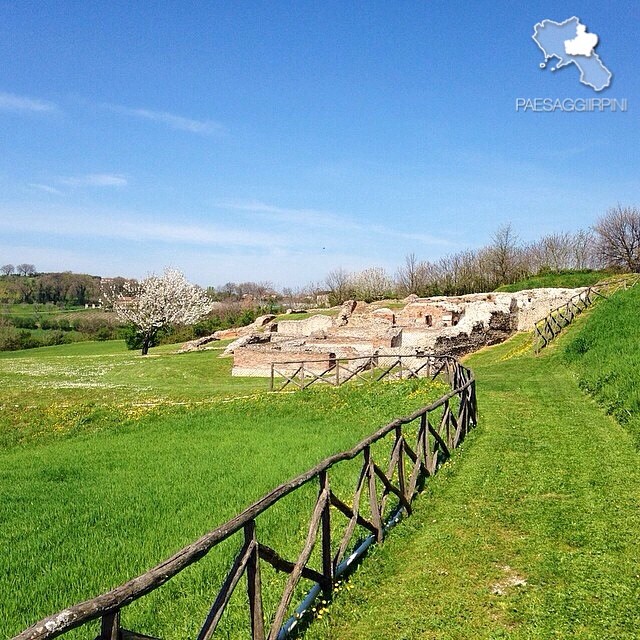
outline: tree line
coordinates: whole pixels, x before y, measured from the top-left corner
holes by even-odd
[[[378,267],[371,267],[358,272],[350,272],[342,268],[336,268],[329,272],[324,282],[332,304],[338,304],[348,299],[378,300],[415,294],[420,296],[457,295],[492,290],[535,275],[573,270],[611,269],[634,272],[640,271],[640,208],[617,206],[612,208],[589,229],[570,232],[548,234],[531,243],[522,243],[511,224],[503,225],[491,235],[491,243],[478,249],[463,250],[433,261],[420,259],[413,253],[406,256],[404,262],[393,275]]]
[[[0,303],[9,304],[54,304],[60,306],[83,306],[87,304],[98,304],[101,293],[101,278],[85,274],[76,274],[71,272],[55,273],[37,273],[33,265],[28,265],[29,269],[25,269],[23,264],[13,269],[11,265],[6,265],[0,268],[1,277],[0,298]]]
[[[370,301],[416,294],[420,296],[455,295],[491,290],[537,274],[560,271],[610,268],[636,272],[640,270],[640,211],[637,207],[617,205],[611,208],[589,229],[545,235],[535,242],[523,243],[510,224],[503,225],[492,234],[490,243],[481,248],[464,250],[433,260],[419,258],[415,253],[408,254],[393,275],[378,266],[355,272],[338,267],[330,271],[322,282],[295,289],[287,288],[278,293],[271,282],[229,282],[220,287],[208,287],[207,292],[211,300],[227,303],[235,316],[238,305],[245,311],[252,308],[276,312],[280,307],[315,306],[321,293],[328,297],[331,305],[355,298]],[[69,272],[38,274],[34,265],[24,263],[15,267],[9,264],[0,267],[0,303],[51,303],[60,306],[81,306],[100,303],[104,281],[94,276]],[[121,292],[129,281],[123,278],[112,278],[107,280],[112,289]]]

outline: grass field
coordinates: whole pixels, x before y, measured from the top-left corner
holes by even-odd
[[[415,503],[415,511],[350,579],[349,588],[305,634],[308,639],[414,640],[425,638],[635,638],[640,627],[638,558],[640,554],[640,468],[634,440],[640,347],[635,342],[639,288],[620,293],[586,314],[540,357],[531,356],[528,336],[520,336],[468,358],[477,378],[481,424]],[[2,449],[0,453],[0,548],[8,550],[0,569],[0,635],[11,636],[38,618],[111,587],[143,571],[239,511],[261,495],[331,453],[342,450],[393,417],[407,413],[440,394],[441,388],[406,382],[371,387],[309,390],[303,394],[268,395],[264,379],[230,378],[230,360],[217,358],[218,351],[175,355],[165,346],[146,359],[125,350],[123,343],[78,344],[0,355]],[[233,540],[155,593],[126,610],[124,625],[168,640],[195,636],[238,541]],[[305,525],[317,488],[292,496],[259,522],[262,540],[293,558],[305,534]],[[247,638],[243,596],[233,597],[220,637]],[[263,565],[267,612],[284,579]],[[332,478],[337,490],[353,486],[354,466]],[[582,392],[585,388],[626,424],[618,424]],[[70,638],[91,637],[74,632]]]
[[[564,351],[566,360],[577,373],[581,388],[594,397],[601,406],[629,430],[640,449],[640,387],[639,383],[640,345],[637,339],[639,329],[640,287],[636,286],[626,291],[621,291],[605,304],[598,304],[589,317],[588,322],[580,322],[580,330],[572,332]]]
[[[0,405],[0,448],[18,444],[117,427],[124,422],[134,420],[147,413],[161,413],[175,409],[219,402],[221,398],[267,390],[267,381],[259,378],[232,378],[230,374],[232,359],[218,357],[226,343],[214,350],[175,355],[176,344],[154,348],[149,356],[142,358],[137,351],[127,351],[123,341],[87,342],[13,352],[0,352],[0,383],[2,390]]]
[[[636,315],[639,290],[629,290],[596,307],[539,357],[531,355],[526,335],[471,356],[467,361],[477,376],[481,425],[417,501],[414,516],[396,530],[351,579],[351,589],[346,597],[338,597],[324,618],[310,627],[305,637],[311,640],[394,640],[492,638],[543,639],[551,638],[637,639],[640,626],[640,509],[640,465],[633,435],[609,416],[579,389],[578,379],[586,388],[601,375],[606,381],[595,394],[600,401],[618,396],[626,409],[637,419],[634,391],[640,381],[640,374],[631,364],[639,362]],[[567,367],[567,352],[575,368]]]
[[[117,343],[82,343],[0,356],[3,390],[4,450],[0,452],[0,547],[4,552],[0,571],[0,636],[8,638],[38,619],[110,588],[144,571],[229,518],[280,483],[307,469],[328,455],[347,448],[394,417],[407,414],[442,394],[443,387],[422,382],[384,383],[372,387],[309,390],[301,394],[266,394],[266,379],[230,378],[230,361],[213,352],[174,355],[169,348],[158,348],[153,357],[141,358]],[[236,538],[160,590],[125,611],[125,625],[166,639],[195,637],[238,542]],[[305,535],[305,527],[317,486],[290,497],[258,522],[263,541],[294,557]],[[224,623],[228,637],[244,637],[245,619],[241,597],[232,602]],[[335,477],[336,488],[353,486],[355,465]],[[265,569],[264,584],[281,585],[283,578]],[[90,636],[73,631],[71,638]],[[267,597],[267,610],[276,604]]]
[[[40,315],[57,315],[73,313],[89,313],[96,310],[87,309],[83,306],[67,306],[62,308],[51,303],[39,304],[16,303],[14,304],[0,304],[0,313],[3,315],[17,315],[21,316]]]

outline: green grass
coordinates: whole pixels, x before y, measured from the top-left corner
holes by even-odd
[[[43,304],[37,304],[18,303],[14,304],[0,304],[0,315],[17,315],[21,316],[58,315],[73,313],[87,313],[91,312],[96,313],[96,309],[87,309],[83,306],[68,306],[61,308],[51,303]]]
[[[78,601],[98,594],[148,569],[229,518],[280,483],[304,471],[328,455],[347,448],[398,415],[408,414],[441,394],[443,387],[416,381],[363,387],[326,388],[291,394],[254,393],[257,387],[266,388],[266,379],[236,379],[229,376],[230,359],[217,359],[217,351],[175,355],[167,348],[157,348],[155,356],[144,358],[125,350],[121,343],[81,343],[0,356],[5,413],[10,402],[35,403],[22,423],[11,425],[15,433],[0,453],[0,547],[4,552],[0,570],[0,637],[10,637],[38,619]],[[157,592],[125,610],[124,626],[169,639],[194,638],[240,542],[238,535]],[[314,485],[291,496],[257,521],[260,539],[288,557],[297,557],[318,487]],[[223,621],[223,637],[246,637],[246,616],[241,588]],[[285,577],[264,567],[265,609],[272,614]],[[335,490],[351,491],[358,464],[345,465],[331,477]],[[158,409],[135,414],[135,400],[162,401]],[[90,637],[78,630],[70,638]],[[297,599],[309,584],[300,584]]]
[[[538,288],[576,288],[593,285],[612,276],[613,272],[604,270],[600,271],[586,270],[579,271],[565,271],[561,272],[544,274],[528,278],[515,283],[498,287],[495,291],[515,292],[527,289]]]
[[[319,315],[336,316],[338,312],[336,309],[322,309],[318,310],[314,310],[313,312],[296,313],[288,314],[285,313],[277,315],[275,319],[276,322],[287,320],[295,321],[298,320],[303,320],[315,315]]]
[[[626,403],[638,381],[634,316],[640,288],[619,294],[588,312],[538,358],[530,354],[530,337],[522,335],[468,358],[477,376],[481,424],[415,502],[415,511],[362,566],[323,616],[308,628],[305,638],[405,640],[428,638],[636,638],[639,626],[640,467],[630,425],[619,425],[580,390],[587,373],[615,366],[616,355],[630,353],[624,376],[609,376],[602,389],[616,390],[632,415],[635,405]],[[375,387],[328,389],[276,396],[254,392],[256,380],[232,379],[223,373],[230,363],[208,352],[175,356],[162,347],[154,358],[144,359],[111,342],[73,345],[0,356],[3,393],[18,401],[21,387],[31,381],[35,395],[42,394],[41,408],[62,395],[70,408],[84,405],[99,386],[62,388],[61,379],[124,385],[104,390],[100,406],[107,417],[138,395],[162,400],[158,409],[119,422],[96,416],[62,435],[50,435],[51,426],[9,442],[0,456],[0,548],[7,549],[7,561],[0,566],[0,634],[12,635],[35,619],[115,585],[150,566],[239,511],[257,497],[331,453],[346,448],[387,420],[425,403],[440,390],[413,383],[385,384]],[[238,542],[237,538],[125,612],[124,625],[163,638],[195,637]],[[317,488],[295,494],[258,522],[261,540],[295,559]],[[240,588],[225,615],[221,638],[247,638],[246,604]],[[267,612],[272,612],[284,579],[263,565]],[[331,478],[336,490],[347,492],[358,469],[352,465]],[[617,335],[612,314],[625,329]]]
[[[639,383],[640,345],[637,339],[639,322],[638,311],[640,307],[640,287],[636,286],[628,290],[619,292],[606,302],[597,305],[586,321],[581,322],[577,331],[572,332],[565,350],[566,361],[576,370],[581,388],[594,397],[599,404],[629,430],[640,448],[640,387]]]
[[[418,499],[414,515],[392,533],[352,577],[346,595],[339,595],[327,614],[310,626],[304,638],[342,640],[388,640],[494,638],[542,639],[553,638],[637,638],[640,621],[640,574],[637,561],[640,556],[640,465],[631,435],[579,390],[573,370],[566,366],[563,350],[572,337],[571,330],[538,358],[530,354],[528,336],[520,336],[468,358],[477,376],[481,424]],[[588,327],[599,322],[597,315],[610,316],[618,306],[604,302],[584,324]],[[616,345],[619,350],[636,351],[634,333],[627,332]],[[624,307],[631,315],[636,292],[627,292]],[[629,386],[639,386],[639,371],[628,369]],[[593,369],[600,368],[594,356]]]
[[[230,375],[232,358],[218,358],[226,343],[221,342],[216,349],[201,352],[175,354],[178,345],[168,345],[154,348],[147,357],[141,357],[138,351],[128,351],[122,341],[78,343],[13,352],[0,352],[0,448],[41,440],[118,427],[122,423],[134,420],[147,413],[160,413],[177,408],[205,405],[233,395],[252,393],[267,389],[267,380],[259,378],[235,378]]]

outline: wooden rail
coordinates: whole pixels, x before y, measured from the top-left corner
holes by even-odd
[[[640,279],[637,275],[633,275],[617,280],[604,281],[590,287],[572,297],[564,304],[550,311],[547,316],[535,323],[534,330],[534,350],[537,354],[559,335],[564,328],[573,322],[573,320],[598,299],[606,299],[620,289],[634,286]]]
[[[349,381],[374,382],[385,379],[396,380],[432,376],[437,372],[442,363],[441,357],[417,353],[412,355],[402,354],[378,354],[347,358],[338,358],[326,356],[324,360],[297,360],[271,363],[270,391],[281,391],[289,387],[301,390],[315,384],[322,383],[337,387]]]
[[[110,591],[41,620],[19,634],[12,640],[43,640],[57,637],[98,618],[101,622],[97,640],[149,640],[150,636],[126,630],[122,625],[121,615],[128,605],[159,588],[190,565],[196,563],[223,541],[236,534],[242,537],[239,550],[217,592],[212,594],[213,603],[196,639],[203,640],[212,638],[234,590],[244,575],[248,600],[247,614],[253,640],[273,640],[284,637],[304,613],[299,609],[297,616],[291,617],[291,602],[301,578],[311,582],[316,590],[328,598],[334,588],[336,576],[340,575],[356,550],[385,537],[390,514],[411,513],[411,504],[423,481],[434,473],[477,422],[477,408],[475,382],[472,372],[452,357],[438,356],[439,374],[447,379],[452,389],[433,403],[406,417],[399,418],[382,427],[351,449],[327,458],[305,473],[279,486],[232,519],[197,540],[147,572]],[[313,482],[317,484],[317,496],[308,521],[306,539],[296,559],[290,561],[262,542],[260,536],[260,516],[284,497]],[[274,612],[264,614],[260,569],[262,561],[289,575]],[[330,476],[334,466],[352,460],[359,461],[359,472],[354,492],[348,496],[340,496],[331,483]],[[318,566],[310,559],[317,543],[320,550]],[[388,455],[380,454],[381,442],[388,445]],[[363,532],[370,537],[362,543]]]
[[[580,314],[593,303],[594,297],[599,294],[592,286],[573,296],[564,304],[550,311],[549,314],[535,324],[534,329],[534,349],[537,354],[544,348],[568,325]]]

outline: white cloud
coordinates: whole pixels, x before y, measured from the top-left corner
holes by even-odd
[[[128,184],[126,177],[121,174],[113,174],[100,173],[96,174],[88,174],[80,176],[58,177],[58,183],[68,186],[77,187],[89,186],[87,187],[122,187]]]
[[[131,108],[115,105],[104,105],[113,111],[126,115],[156,122],[166,125],[174,129],[186,131],[192,133],[203,135],[214,135],[224,133],[224,127],[219,123],[212,120],[198,120],[166,112],[151,110],[143,108]]]
[[[63,192],[55,188],[48,185],[35,183],[30,183],[28,186],[41,191],[55,195],[63,195]]]
[[[312,209],[300,208],[285,208],[267,204],[256,200],[228,200],[217,203],[220,208],[262,215],[271,219],[286,223],[303,224],[308,226],[328,228],[347,228],[354,229],[359,227],[344,217],[330,212]]]
[[[345,232],[354,232],[362,235],[373,234],[418,242],[429,245],[452,246],[450,241],[431,234],[408,232],[389,228],[379,224],[364,224],[353,220],[348,217],[331,212],[313,209],[296,209],[279,207],[255,200],[244,201],[240,200],[229,200],[218,203],[219,207],[233,210],[259,214],[270,217],[271,219],[292,224],[323,228]]]
[[[155,220],[138,214],[118,211],[83,210],[69,207],[51,206],[48,210],[7,206],[0,209],[0,222],[4,231],[25,234],[40,233],[61,236],[71,239],[77,238],[122,240],[138,242],[155,242],[186,245],[214,246],[228,248],[241,247],[259,249],[285,245],[287,241],[286,237],[254,230],[205,224],[178,224]]]
[[[393,270],[397,257],[416,249],[416,245],[445,244],[442,240],[399,227],[393,229],[356,222],[333,213],[309,209],[291,209],[259,202],[230,203],[231,212],[247,211],[247,215],[220,216],[216,219],[186,219],[182,212],[163,212],[161,217],[133,210],[118,210],[105,207],[86,207],[54,203],[33,205],[0,204],[0,227],[16,246],[30,243],[43,249],[29,260],[46,266],[48,270],[81,269],[90,272],[138,276],[149,270],[160,270],[169,263],[190,272],[190,278],[201,283],[268,279],[284,285],[297,285],[314,280],[321,280],[332,267],[341,266],[349,270],[358,270],[374,264]],[[55,256],[55,249],[66,249],[76,255]],[[50,259],[46,259],[47,247],[53,251]]]
[[[4,92],[0,92],[0,110],[40,112],[49,112],[57,110],[57,106],[53,103],[46,101],[13,94]]]

